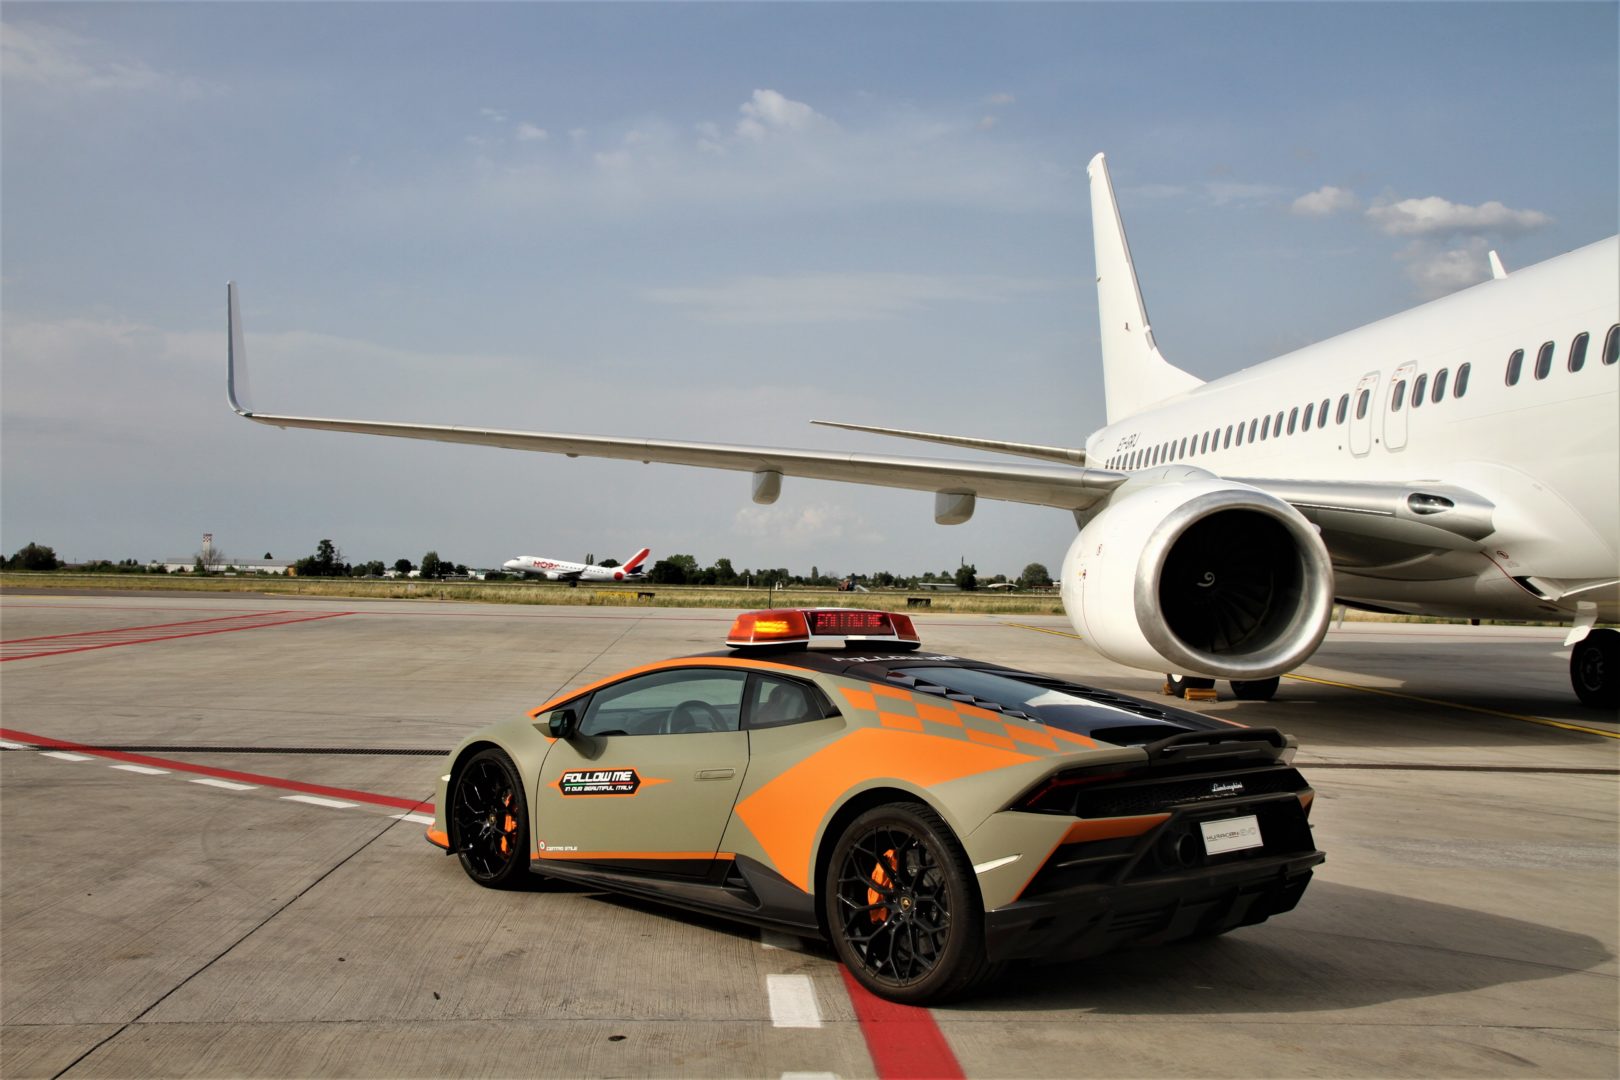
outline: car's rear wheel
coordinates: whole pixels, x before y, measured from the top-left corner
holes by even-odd
[[[828,929],[837,954],[862,986],[885,998],[911,1004],[935,1002],[962,995],[989,978],[997,968],[985,958],[982,906],[967,857],[943,820],[927,806],[911,803],[891,803],[869,810],[850,823],[838,840],[828,864],[824,888]]]
[[[450,793],[449,840],[469,878],[489,888],[512,888],[528,879],[528,831],[526,801],[521,781],[511,760],[502,750],[491,748],[476,753],[458,773]]]

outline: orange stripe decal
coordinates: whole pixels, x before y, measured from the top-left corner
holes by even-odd
[[[1044,730],[1027,728],[1014,723],[1007,723],[1006,728],[1007,734],[1016,741],[1031,744],[1052,752],[1058,752],[1058,747],[1051,734]]]
[[[969,740],[973,742],[1006,750],[1016,750],[1016,745],[1013,740],[1003,735],[999,735],[972,728],[968,728],[966,733]]]
[[[1035,756],[976,744],[952,735],[918,734],[868,726],[854,730],[791,767],[737,803],[736,815],[758,841],[777,871],[802,890],[811,891],[812,847],[822,821],[848,789],[852,776],[900,780],[920,788],[1035,760]]]
[[[1095,749],[1099,745],[1095,740],[1060,728],[1049,728],[1051,734],[1057,738],[1076,743]]]
[[[877,708],[875,696],[872,692],[857,690],[846,687],[839,687],[840,691],[855,708],[868,711],[875,711]]]
[[[886,727],[911,731],[920,732],[924,730],[923,723],[919,718],[886,712],[880,712],[880,721]]]
[[[918,701],[915,705],[915,709],[918,716],[926,720],[946,724],[959,728],[963,726],[963,722],[958,714],[953,710]]]
[[[876,695],[895,698],[902,700],[910,700],[912,696],[910,692],[896,687],[875,683],[870,685],[871,692]]]

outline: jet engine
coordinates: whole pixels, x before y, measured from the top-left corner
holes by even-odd
[[[1062,568],[1061,591],[1067,614],[1080,634],[1103,655],[1123,664],[1146,669],[1239,680],[1260,680],[1285,673],[1306,660],[1320,643],[1328,627],[1333,601],[1333,578],[1328,554],[1314,526],[1289,504],[1259,489],[1217,478],[1197,468],[1175,467],[1134,477],[1115,491],[1105,507],[1086,523],[1068,551]]]

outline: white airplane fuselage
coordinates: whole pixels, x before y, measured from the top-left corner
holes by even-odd
[[[502,563],[506,572],[539,577],[554,581],[608,582],[634,580],[645,575],[643,563],[649,553],[649,549],[643,549],[623,565],[610,567],[603,565],[569,561],[540,556],[519,556]]]
[[[1102,428],[1087,440],[1088,463],[1137,474],[1171,465],[1198,468],[1229,478],[1456,485],[1489,500],[1491,531],[1479,541],[1414,553],[1408,547],[1384,552],[1375,538],[1357,552],[1334,548],[1335,598],[1376,608],[1453,617],[1555,619],[1577,617],[1588,603],[1602,622],[1620,619],[1620,433],[1620,364],[1613,363],[1615,326],[1620,323],[1620,238],[1609,239],[1204,384]],[[1584,333],[1584,355],[1572,372],[1572,347]],[[1520,349],[1517,380],[1509,386],[1508,365]],[[1366,410],[1357,416],[1362,391],[1368,392]]]

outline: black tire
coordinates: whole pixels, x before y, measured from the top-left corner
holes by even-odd
[[[918,1006],[959,997],[990,979],[1000,967],[985,958],[983,906],[968,858],[944,821],[931,808],[915,803],[890,803],[862,813],[841,833],[828,863],[823,891],[829,935],[839,958],[866,989],[890,1000]]]
[[[1275,677],[1267,679],[1247,681],[1233,680],[1230,683],[1234,696],[1240,700],[1268,701],[1273,698],[1280,684],[1280,677]]]
[[[451,850],[456,852],[466,873],[477,883],[488,888],[509,889],[527,883],[529,860],[526,798],[517,770],[505,752],[491,747],[472,756],[458,772],[448,797],[449,805],[446,816]]]
[[[1178,698],[1185,698],[1187,689],[1213,689],[1216,680],[1210,678],[1186,676],[1166,673],[1166,682],[1172,695]]]
[[[1575,644],[1570,657],[1570,676],[1573,689],[1583,705],[1595,708],[1613,709],[1620,708],[1620,631],[1607,628],[1599,628],[1590,631],[1585,638]]]

